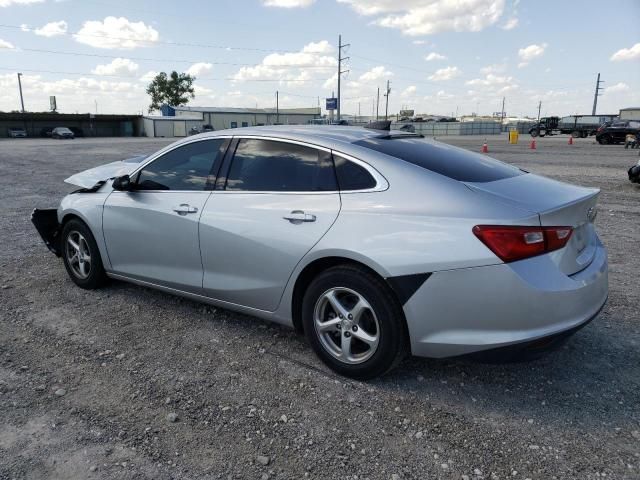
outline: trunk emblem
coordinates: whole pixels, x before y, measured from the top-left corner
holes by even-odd
[[[596,218],[597,214],[597,208],[595,207],[590,207],[587,212],[587,218],[589,222],[593,223]]]

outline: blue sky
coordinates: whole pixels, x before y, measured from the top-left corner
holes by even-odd
[[[490,114],[499,110],[504,95],[507,115],[536,115],[538,102],[542,100],[542,115],[590,113],[597,72],[601,72],[605,89],[599,100],[598,113],[615,113],[621,108],[640,105],[640,4],[637,0],[617,1],[604,16],[601,1],[427,0],[224,0],[178,2],[165,0],[0,0],[0,110],[19,109],[16,73],[21,70],[26,109],[36,111],[48,110],[49,95],[56,95],[60,111],[105,113],[134,113],[146,110],[149,101],[144,88],[155,71],[191,71],[196,77],[196,97],[190,105],[215,106],[273,107],[278,89],[281,108],[315,106],[335,90],[338,33],[351,46],[344,50],[349,59],[344,65],[342,110],[346,113],[371,115],[378,86],[383,94],[387,79],[391,81],[390,113],[404,107],[431,114]]]

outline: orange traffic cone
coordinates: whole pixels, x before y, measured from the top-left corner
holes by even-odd
[[[535,139],[530,142],[530,149],[535,150],[536,148],[536,143]]]
[[[568,145],[573,145],[574,141],[573,143],[573,138],[574,137],[570,136],[568,141]]]
[[[488,153],[488,146],[486,140],[485,141],[482,146],[481,152],[484,153]]]

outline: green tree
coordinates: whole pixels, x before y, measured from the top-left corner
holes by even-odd
[[[187,104],[190,99],[195,98],[193,84],[195,77],[185,73],[178,74],[176,71],[172,71],[169,77],[165,72],[158,73],[148,86],[146,91],[151,97],[151,103],[149,107],[149,112],[159,109],[162,104],[167,104],[173,106],[178,106]]]

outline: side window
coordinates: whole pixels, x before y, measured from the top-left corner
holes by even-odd
[[[362,190],[374,188],[376,186],[376,182],[372,175],[363,167],[357,164],[335,154],[333,157],[335,164],[336,174],[339,186],[341,191],[358,190]]]
[[[331,155],[313,148],[284,142],[255,139],[241,139],[238,145],[227,178],[226,190],[261,191],[293,191],[297,192],[310,191],[337,191],[337,185]]]
[[[247,127],[249,126],[248,123],[249,122],[242,122],[241,126],[243,127]]]
[[[233,121],[230,124],[230,128],[237,128],[237,122]]]
[[[224,152],[223,147],[226,143],[226,139],[209,140],[194,142],[175,149],[159,157],[141,171],[138,177],[136,186],[137,190],[157,190],[198,191],[206,189],[210,173],[215,162]]]

